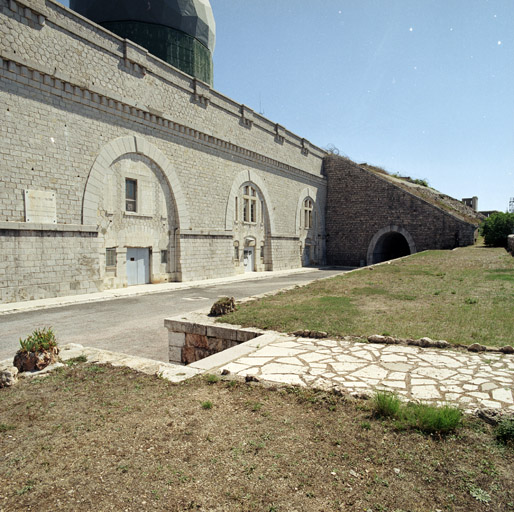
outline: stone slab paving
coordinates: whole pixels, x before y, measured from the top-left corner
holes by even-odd
[[[318,340],[277,335],[274,341],[220,367],[239,377],[253,376],[267,382],[331,389],[337,388],[352,393],[368,393],[377,389],[394,391],[409,400],[420,400],[428,402],[457,404],[468,411],[478,407],[503,409],[514,413],[514,356],[490,352],[478,354],[453,350],[430,349],[410,346],[370,344],[346,341]],[[255,344],[260,338],[254,338]]]

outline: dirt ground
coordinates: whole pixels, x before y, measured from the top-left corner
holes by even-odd
[[[127,369],[79,363],[60,370],[45,378],[23,379],[17,386],[0,390],[0,508],[2,512],[23,510],[124,511],[158,510],[243,511],[466,511],[514,511],[514,449],[496,443],[490,427],[481,421],[468,419],[456,435],[440,440],[412,431],[398,431],[392,422],[371,418],[369,403],[327,393],[291,388],[273,389],[227,380],[210,383],[204,376],[177,385]]]

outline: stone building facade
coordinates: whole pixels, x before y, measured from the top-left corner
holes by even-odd
[[[380,212],[385,204],[396,205],[397,214],[384,217],[374,214],[372,201],[356,200],[370,178],[357,171],[336,176],[330,163],[324,172],[325,151],[147,52],[143,48],[108,31],[52,0],[0,0],[0,302],[7,302],[92,292],[147,282],[183,281],[228,276],[249,271],[267,271],[330,263],[358,265],[365,256],[370,236],[393,222],[411,232],[417,250],[473,242],[463,226],[456,241],[455,221],[430,207],[385,186]],[[424,234],[412,228],[410,205],[416,208],[416,216],[435,216]],[[325,227],[331,231],[327,253]],[[345,212],[353,218],[351,224],[340,216]]]
[[[140,283],[198,279],[232,275],[246,271],[277,270],[324,262],[324,221],[326,180],[322,173],[323,150],[147,53],[144,49],[101,28],[53,0],[0,0],[0,102],[2,109],[0,154],[1,176],[0,205],[0,294],[3,302],[88,292]],[[305,228],[303,206],[307,202],[315,220]]]

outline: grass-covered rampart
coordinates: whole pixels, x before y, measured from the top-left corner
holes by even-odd
[[[302,329],[327,331],[332,336],[385,334],[406,338],[427,337],[465,344],[478,343],[495,346],[514,344],[514,258],[503,249],[475,246],[449,251],[429,251],[377,266],[366,268],[242,305],[236,312],[222,318],[225,322],[289,332]]]

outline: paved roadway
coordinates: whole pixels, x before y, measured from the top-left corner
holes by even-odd
[[[307,272],[275,276],[271,272],[269,278],[212,284],[208,282],[203,286],[159,293],[120,298],[110,300],[13,313],[0,315],[0,360],[11,358],[19,347],[18,340],[29,335],[36,327],[51,326],[54,330],[60,344],[75,343],[163,361],[167,361],[167,330],[162,326],[165,318],[209,307],[219,296],[233,296],[238,299],[269,292],[341,273],[342,269]]]

